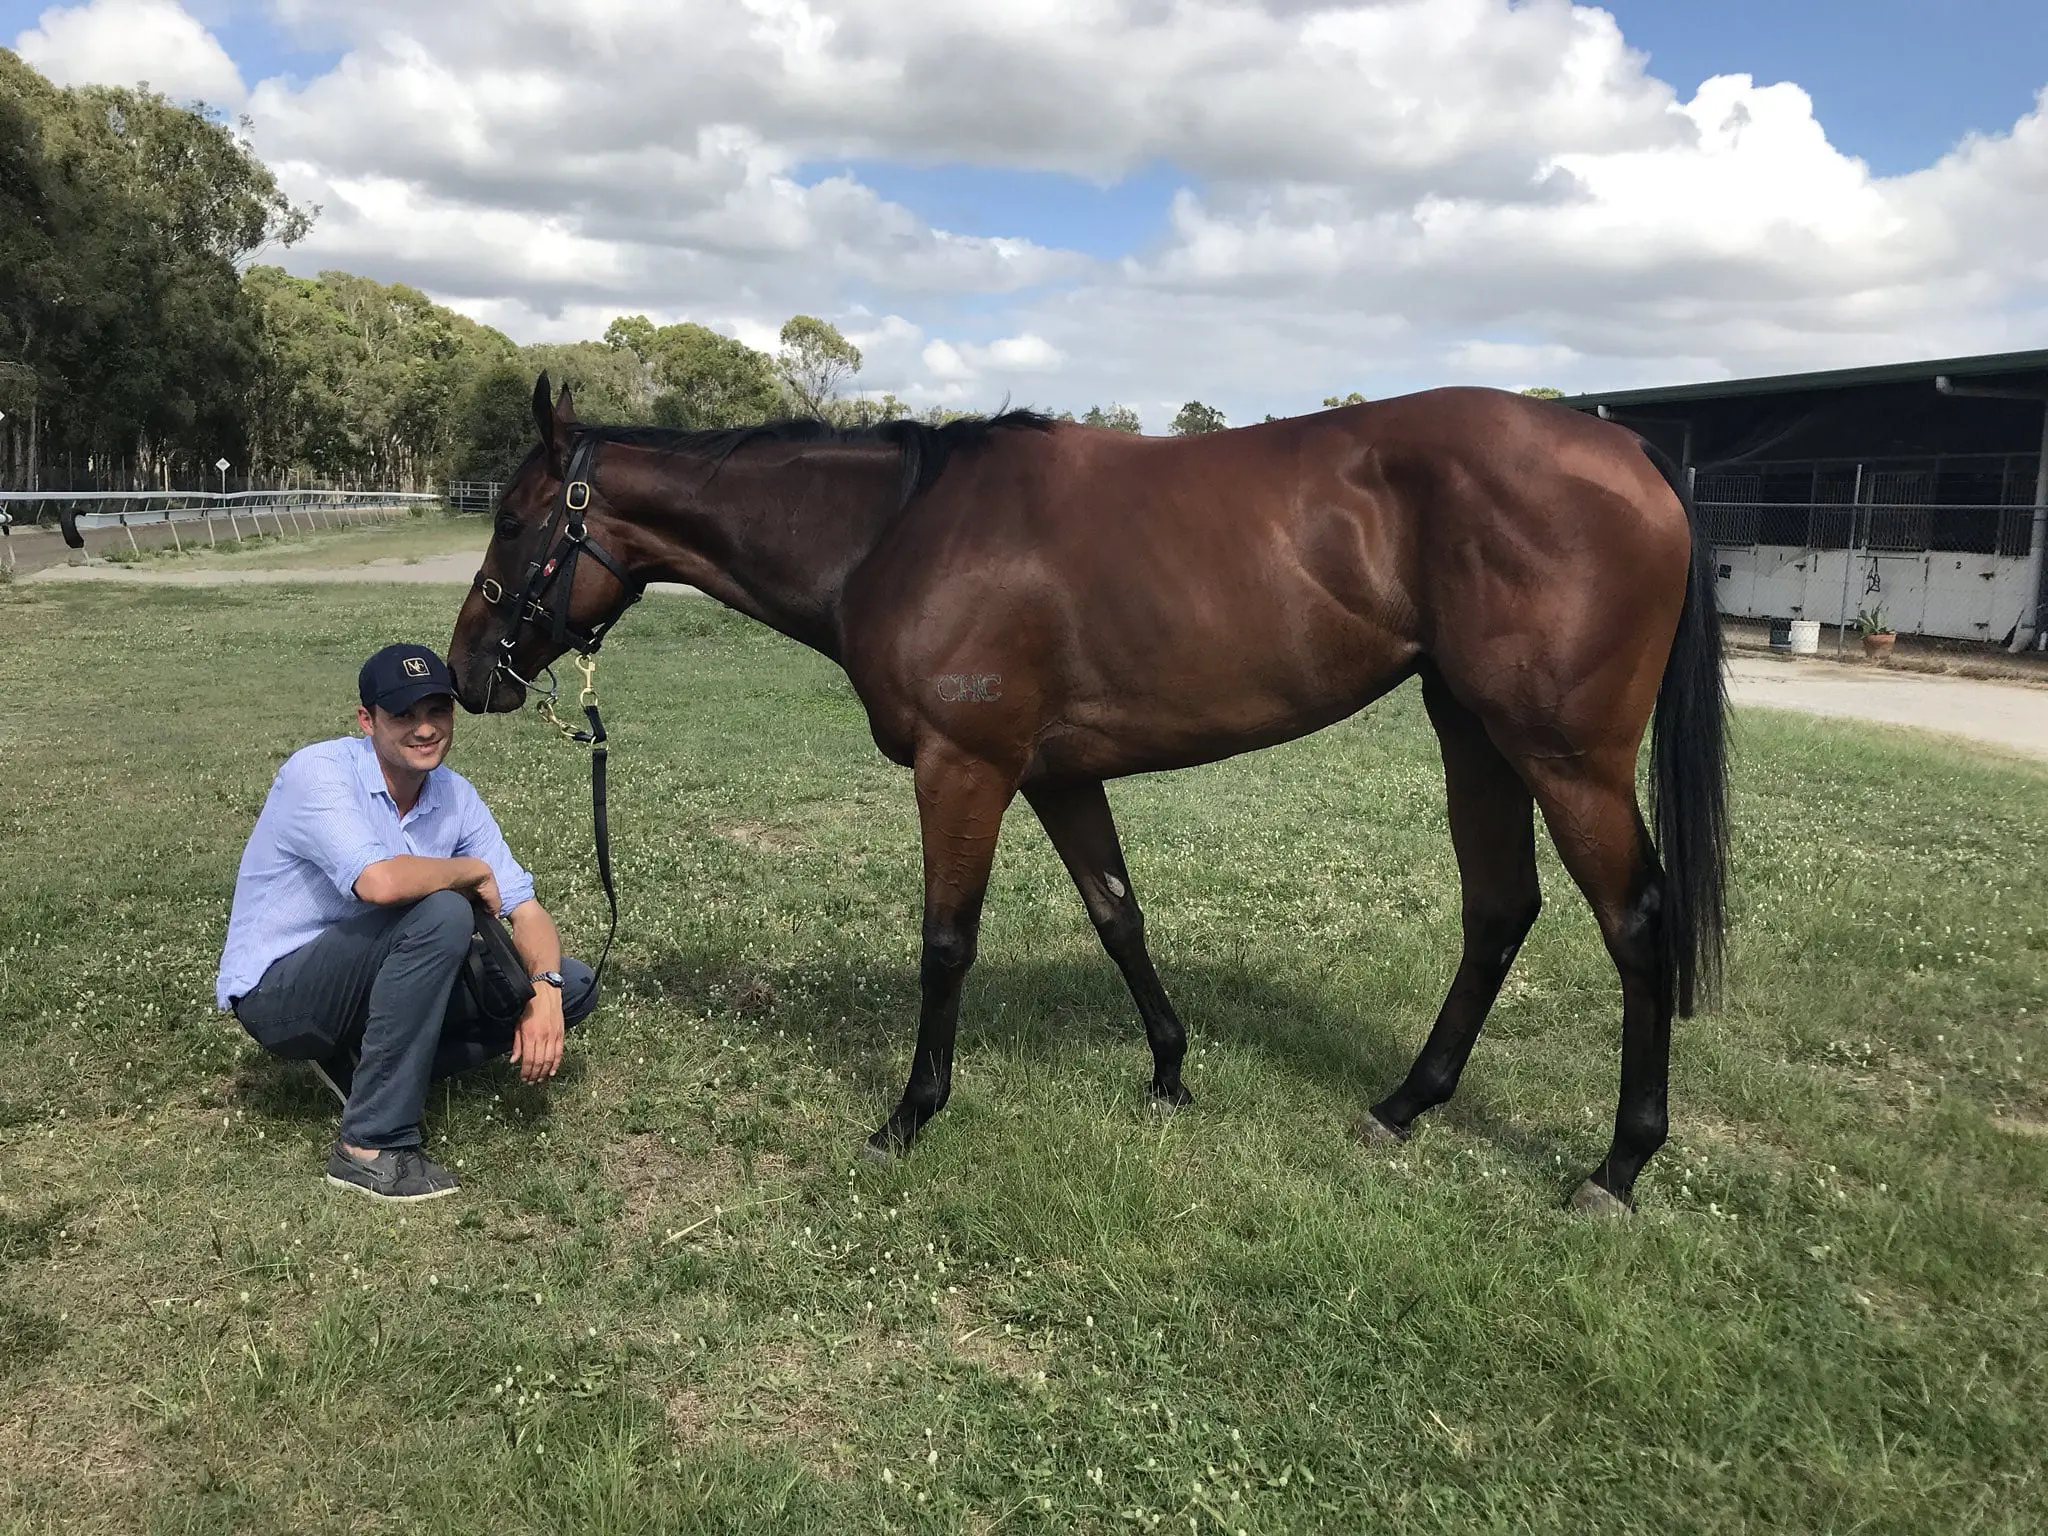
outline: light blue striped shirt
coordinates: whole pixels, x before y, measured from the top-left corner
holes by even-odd
[[[355,883],[367,866],[397,855],[480,858],[491,867],[506,915],[535,894],[532,877],[514,858],[491,814],[472,784],[445,765],[431,771],[412,810],[400,817],[369,737],[352,737],[315,743],[297,752],[279,769],[241,860],[216,991],[221,1009],[253,990],[269,966],[338,922],[372,909],[354,894]]]

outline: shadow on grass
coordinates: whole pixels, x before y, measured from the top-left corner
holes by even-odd
[[[1420,1047],[1436,1002],[1415,1000],[1413,1027],[1346,1006],[1316,988],[1227,961],[1176,963],[1162,977],[1194,1043],[1208,1042],[1255,1056],[1281,1077],[1336,1101],[1347,1121],[1398,1085]],[[900,1091],[917,1030],[918,996],[915,973],[887,962],[836,961],[809,976],[802,1001],[787,998],[772,976],[738,965],[720,949],[676,948],[647,963],[620,966],[625,984],[732,1016],[737,1028],[781,1032],[811,1044],[821,1059],[878,1102],[892,1102]],[[1106,955],[1084,961],[995,959],[977,962],[966,983],[959,1042],[962,1059],[992,1048],[1058,1075],[1078,1051],[1126,1048],[1134,1081],[1150,1081],[1150,1058],[1136,1007]],[[1577,1139],[1520,1121],[1485,1088],[1469,1082],[1430,1118],[1490,1142],[1505,1155],[1547,1169],[1583,1154]]]
[[[335,1124],[341,1107],[306,1062],[264,1055],[251,1055],[239,1063],[230,1091],[230,1101],[248,1112],[279,1122],[304,1125]],[[454,1077],[436,1080],[429,1095],[429,1113],[444,1109],[450,1100],[462,1103],[496,1101],[505,1119],[515,1126],[541,1128],[551,1120],[550,1084],[526,1085],[510,1062],[500,1057]],[[576,1083],[584,1070],[574,1051],[568,1053],[553,1084],[567,1087]]]

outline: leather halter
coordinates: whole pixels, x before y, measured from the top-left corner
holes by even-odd
[[[527,685],[510,664],[511,654],[529,624],[547,621],[555,646],[593,656],[618,618],[643,595],[644,584],[630,576],[620,563],[587,535],[584,515],[592,494],[592,467],[598,442],[591,434],[581,434],[575,440],[559,493],[540,544],[541,556],[529,564],[522,588],[510,602],[516,620],[501,641],[495,669]],[[586,554],[603,566],[626,590],[626,602],[614,617],[580,632],[568,623],[577,563]],[[506,606],[505,588],[479,570],[472,584],[489,608]]]

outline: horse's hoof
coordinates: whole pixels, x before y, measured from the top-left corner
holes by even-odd
[[[1405,1142],[1409,1135],[1388,1125],[1375,1114],[1369,1111],[1354,1124],[1354,1134],[1360,1141],[1370,1146],[1394,1146]]]
[[[1183,1085],[1170,1092],[1164,1092],[1155,1087],[1148,1093],[1148,1107],[1153,1113],[1169,1116],[1191,1106],[1194,1101],[1193,1096]]]
[[[900,1146],[882,1132],[861,1144],[860,1155],[864,1160],[885,1167],[907,1154],[907,1148]]]
[[[1590,1179],[1581,1184],[1570,1199],[1569,1208],[1577,1214],[1604,1219],[1624,1218],[1632,1214],[1632,1206]]]

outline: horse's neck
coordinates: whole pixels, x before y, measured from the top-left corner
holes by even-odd
[[[895,510],[900,471],[893,451],[836,449],[774,459],[740,450],[706,484],[666,497],[647,522],[652,530],[682,546],[675,573],[732,607],[836,659],[840,632],[840,603],[848,576],[864,559]]]

